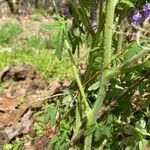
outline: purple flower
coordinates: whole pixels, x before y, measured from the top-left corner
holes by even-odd
[[[143,8],[143,10],[139,11],[139,12],[134,14],[132,17],[132,23],[135,25],[139,25],[143,24],[146,19],[150,17],[150,3],[147,3]]]
[[[71,19],[72,16],[68,7],[65,7],[63,10],[63,14],[67,19]]]
[[[138,12],[139,13],[135,13],[132,17],[132,22],[134,25],[138,25],[142,23],[143,22],[143,18],[141,14]]]
[[[146,20],[149,16],[150,18],[150,3],[149,3],[145,5],[143,9],[144,15],[144,19]]]
[[[92,23],[92,27],[95,33],[97,32],[98,24],[96,20],[93,20]]]

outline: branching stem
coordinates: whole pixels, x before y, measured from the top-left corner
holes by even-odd
[[[104,66],[111,62],[112,52],[112,43],[113,29],[114,23],[113,25],[114,18],[115,8],[118,1],[119,0],[107,0],[106,3],[106,19],[104,35],[104,59],[103,64]],[[95,123],[96,121],[96,117],[98,113],[102,106],[103,102],[105,98],[106,93],[108,84],[109,84],[109,80],[106,76],[106,75],[109,70],[109,65],[102,73],[101,81],[100,81],[98,97],[96,101],[92,110],[92,114],[91,112],[90,117],[87,122],[87,126],[89,126]],[[91,134],[85,137],[85,139],[84,150],[91,150],[92,146],[92,134]]]
[[[85,105],[87,118],[89,118],[89,114],[91,111],[90,105],[88,103],[86,95],[84,91],[84,90],[80,77],[78,73],[78,70],[74,61],[72,54],[70,50],[70,46],[68,42],[66,40],[65,42],[69,55],[70,59],[72,63],[72,67],[74,72],[75,78],[76,81],[79,88],[80,93],[82,98],[82,100]]]

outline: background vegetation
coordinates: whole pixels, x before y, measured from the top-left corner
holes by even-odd
[[[34,136],[28,135],[16,138],[4,145],[4,149],[23,149],[25,141],[33,141],[38,137],[44,138],[44,134],[48,135],[49,141],[46,147],[47,149],[62,150],[72,149],[97,150],[148,150],[150,142],[150,97],[149,93],[150,89],[150,59],[149,61],[150,45],[149,39],[150,31],[150,3],[145,0],[141,1],[137,0],[108,0],[104,1],[98,0],[75,0],[67,2],[53,1],[51,7],[47,9],[47,13],[42,11],[43,4],[39,11],[32,14],[32,19],[36,21],[42,21],[42,16],[51,17],[54,21],[50,23],[43,23],[41,27],[44,32],[48,32],[55,33],[52,39],[47,38],[43,35],[37,36],[30,35],[23,44],[19,43],[19,47],[13,44],[19,35],[23,32],[23,28],[14,24],[6,24],[0,27],[0,43],[4,51],[0,55],[0,70],[9,64],[25,62],[31,64],[39,70],[46,78],[50,82],[52,77],[56,77],[61,80],[66,78],[73,81],[68,89],[64,90],[62,95],[51,103],[47,103],[39,110],[35,111],[36,119],[34,126],[35,132]],[[13,49],[5,49],[13,45]],[[50,129],[44,128],[49,125]]]

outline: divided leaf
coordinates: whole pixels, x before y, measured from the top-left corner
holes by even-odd
[[[132,58],[143,50],[143,48],[139,45],[138,45],[137,41],[135,44],[134,42],[125,54],[124,57],[125,60],[128,60]]]
[[[64,41],[64,29],[62,26],[59,30],[59,31],[56,38],[56,49],[55,53],[59,60],[63,59],[62,58],[63,47]]]
[[[96,128],[96,124],[94,124],[89,126],[88,126],[85,133],[85,136],[92,134],[94,131],[95,133]]]
[[[59,22],[54,22],[56,23],[44,24],[43,27],[44,28],[49,30],[58,29],[61,27],[61,23]]]
[[[88,90],[89,91],[93,91],[98,89],[100,84],[99,80],[98,82],[96,82],[89,87]]]
[[[46,110],[45,114],[45,118],[44,119],[47,124],[49,122],[50,120],[50,122],[53,127],[56,123],[57,109],[57,107],[53,104],[51,104]]]

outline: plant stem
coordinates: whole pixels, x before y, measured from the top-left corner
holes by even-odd
[[[82,122],[82,104],[80,100],[80,98],[81,100],[80,95],[78,95],[76,103],[76,120],[75,131],[73,132],[77,133],[80,129]]]
[[[93,49],[93,48],[98,46],[100,40],[100,36],[102,33],[104,26],[104,16],[103,11],[104,3],[105,2],[101,1],[99,3],[99,17],[98,30],[95,36],[94,34],[92,37],[92,44],[91,49]],[[86,87],[88,87],[88,86],[87,84],[86,86],[87,81],[92,81],[90,80],[93,75],[92,70],[92,66],[91,66],[95,58],[94,56],[94,52],[91,51],[89,54],[87,68],[85,72],[83,81],[84,85],[86,85],[85,87],[85,89],[87,89]],[[95,70],[94,73],[95,75]]]
[[[107,0],[106,8],[107,6],[106,15],[106,22],[105,26],[104,41],[104,60],[103,65],[106,66],[110,61],[111,63],[112,51],[112,44],[113,30],[113,26],[114,16],[116,4],[117,4],[118,0]],[[103,103],[103,101],[105,97],[107,89],[108,83],[109,85],[109,80],[106,76],[109,70],[109,66],[107,66],[104,70],[102,74],[98,96],[98,97],[93,108],[93,112],[94,118],[95,121],[98,111],[100,110]]]
[[[76,81],[79,88],[80,93],[82,98],[82,100],[85,106],[86,112],[87,117],[88,117],[90,112],[91,112],[91,109],[88,103],[85,92],[84,91],[84,90],[80,77],[78,73],[78,70],[75,64],[72,54],[70,50],[70,46],[68,42],[66,40],[65,42],[69,55],[70,59],[72,63],[72,67],[74,72],[75,78]]]
[[[107,142],[107,139],[104,139],[101,145],[98,149],[99,150],[103,150],[103,149]]]
[[[111,62],[112,52],[112,43],[113,29],[113,25],[115,9],[116,5],[118,1],[119,0],[107,0],[106,3],[106,20],[104,36],[104,59],[103,64],[104,66]],[[99,88],[98,98],[97,99],[92,110],[92,112],[89,119],[88,118],[87,126],[89,126],[95,123],[96,121],[96,117],[98,113],[102,106],[103,102],[105,98],[106,93],[108,84],[109,84],[109,79],[106,77],[105,77],[107,73],[109,70],[109,66],[103,71]],[[85,139],[84,150],[91,150],[92,144],[92,134],[85,137]]]

